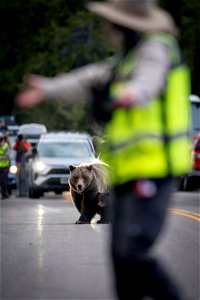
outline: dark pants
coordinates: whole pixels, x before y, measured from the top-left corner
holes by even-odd
[[[0,182],[1,192],[2,198],[8,197],[8,192],[7,177],[7,167],[3,168],[0,168]]]
[[[21,163],[17,163],[17,184],[18,196],[27,197],[28,197],[29,193],[29,179],[28,164],[27,164],[23,162]]]
[[[118,296],[120,300],[139,300],[143,299],[147,296],[157,300],[176,300],[180,299],[179,293],[176,287],[172,282],[169,276],[158,261],[154,258],[150,256],[150,251],[163,226],[173,186],[173,179],[169,178],[165,179],[153,180],[154,185],[157,189],[156,194],[150,198],[139,197],[134,188],[136,182],[130,182],[120,186],[115,187],[114,192],[113,210],[112,235],[112,255]]]

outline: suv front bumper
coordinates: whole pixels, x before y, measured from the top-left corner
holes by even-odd
[[[41,175],[37,176],[37,178],[33,180],[32,185],[33,189],[34,189],[41,192],[48,192],[52,191],[56,192],[60,191],[60,192],[69,190],[69,186],[68,182],[69,174],[66,175],[62,174],[51,174],[49,175],[43,176]]]

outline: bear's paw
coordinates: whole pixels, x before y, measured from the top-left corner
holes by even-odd
[[[78,220],[74,223],[77,224],[90,224],[90,221],[80,220]]]

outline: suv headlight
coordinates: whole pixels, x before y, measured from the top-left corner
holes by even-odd
[[[18,173],[17,172],[17,166],[15,165],[10,165],[9,169],[9,173],[14,174]]]
[[[39,173],[46,173],[48,171],[48,167],[44,162],[37,160],[39,161],[35,161],[33,165],[34,170]]]

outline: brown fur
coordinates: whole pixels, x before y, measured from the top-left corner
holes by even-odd
[[[101,163],[94,163],[90,164],[82,164],[78,166],[70,166],[70,172],[69,183],[72,199],[77,209],[81,213],[80,217],[78,221],[76,221],[77,224],[90,223],[93,217],[98,213],[101,217],[98,223],[108,223],[108,216],[107,212],[109,205],[110,199],[109,194],[109,190],[106,182],[107,166]]]

